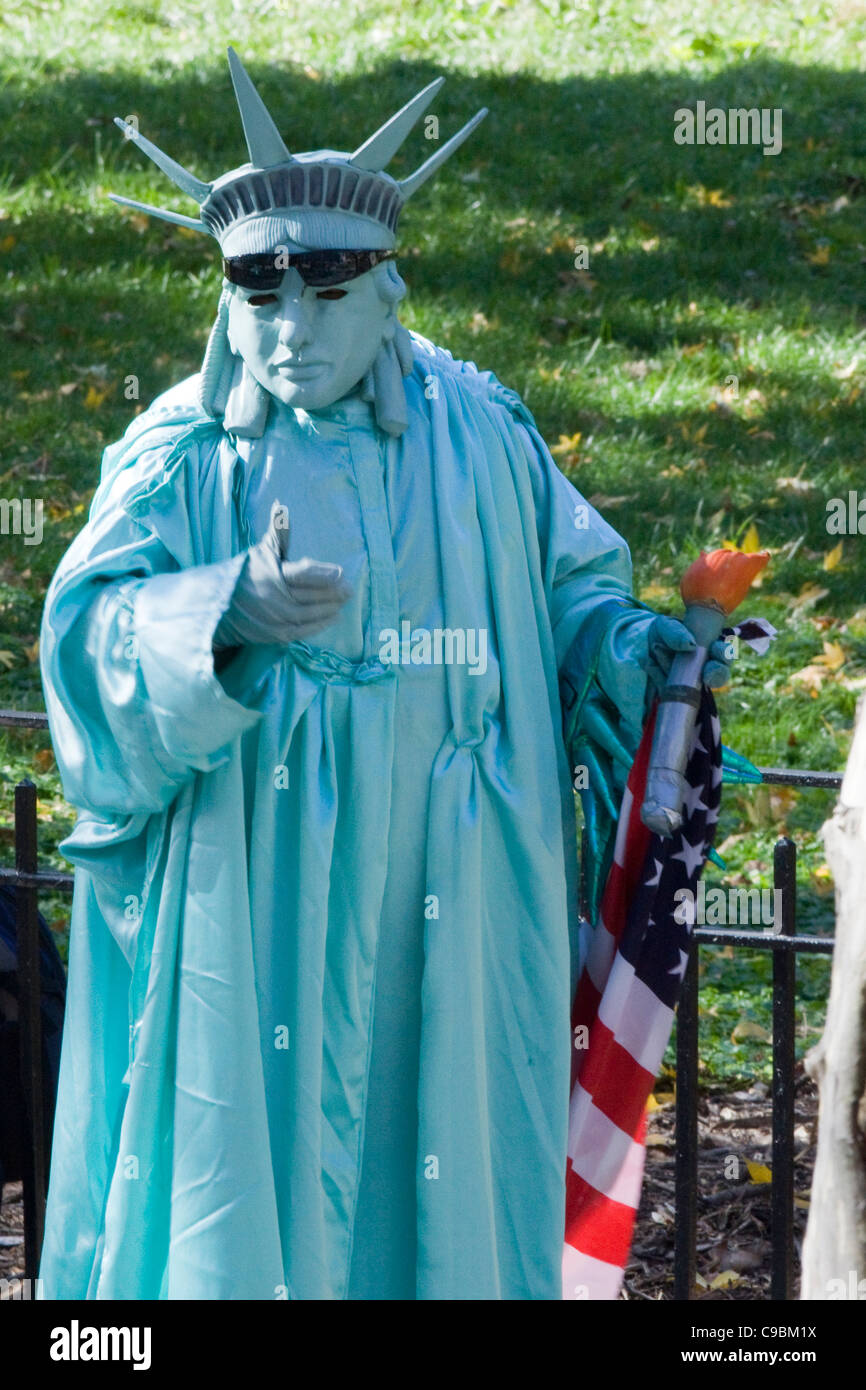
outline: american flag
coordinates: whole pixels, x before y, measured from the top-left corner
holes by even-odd
[[[651,833],[640,819],[655,719],[650,717],[624,791],[612,864],[584,969],[578,982],[572,1014],[574,1042],[566,1183],[566,1227],[563,1260],[563,1299],[616,1299],[627,1261],[641,1189],[645,1151],[645,1110],[671,1034],[675,1007],[688,963],[695,891],[718,821],[722,779],[720,726],[711,692],[704,686],[686,776],[688,786],[682,828],[670,840]],[[690,889],[691,899],[677,892]]]

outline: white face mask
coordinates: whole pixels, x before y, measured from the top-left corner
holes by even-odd
[[[254,377],[270,394],[289,406],[313,411],[341,399],[358,384],[371,367],[382,343],[394,336],[396,321],[391,307],[380,298],[372,270],[338,286],[326,288],[305,285],[297,269],[289,267],[278,290],[264,292],[233,286],[229,308],[228,335],[232,351],[241,356]]]

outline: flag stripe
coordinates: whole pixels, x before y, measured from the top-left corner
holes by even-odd
[[[567,1230],[568,1243],[596,1259],[623,1267],[628,1256],[635,1213],[633,1208],[615,1202],[596,1190],[569,1166],[567,1177],[567,1198],[577,1214]],[[604,1220],[599,1222],[593,1219],[598,1212],[603,1212]]]
[[[590,1043],[579,1077],[579,1083],[592,1097],[597,1108],[630,1137],[637,1132],[637,1127],[656,1075],[640,1067],[633,1056],[618,1043],[614,1035],[601,1020],[597,1020],[590,1035]]]
[[[611,1199],[636,1209],[639,1203],[644,1152],[642,1146],[633,1140],[595,1106],[590,1096],[578,1082],[573,1091],[570,1112],[570,1127],[575,1147],[568,1150],[573,1170],[588,1183]]]

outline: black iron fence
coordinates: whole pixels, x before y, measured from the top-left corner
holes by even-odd
[[[674,1299],[691,1299],[695,1288],[698,1197],[698,950],[701,945],[731,945],[773,951],[772,1116],[772,1253],[771,1296],[775,1301],[791,1299],[794,1274],[794,1132],[796,953],[833,953],[833,938],[798,934],[796,923],[796,845],[783,837],[774,848],[774,888],[780,891],[781,929],[771,932],[695,926],[692,936],[692,948],[677,1014]],[[19,1031],[21,1072],[30,1142],[24,1179],[25,1278],[36,1278],[42,1240],[49,1157],[45,1150],[43,1115],[38,890],[72,891],[72,875],[38,870],[37,798],[35,785],[27,779],[16,785],[14,811],[15,869],[0,868],[0,881],[16,887],[19,984]],[[762,768],[763,784],[834,789],[841,787],[842,774]],[[0,726],[31,729],[48,727],[44,714],[0,711]]]

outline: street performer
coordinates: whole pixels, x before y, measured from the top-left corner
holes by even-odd
[[[61,562],[47,597],[40,648],[47,707],[65,794],[79,815],[63,851],[76,866],[68,997],[41,1278],[46,1299],[560,1299],[571,1050],[569,1006],[585,950],[578,918],[574,767],[601,858],[646,714],[675,654],[696,646],[688,629],[633,599],[628,547],[555,466],[529,412],[512,389],[400,325],[396,230],[403,205],[476,128],[483,110],[403,181],[383,171],[442,84],[434,81],[353,152],[291,153],[235,53],[229,59],[250,161],[205,183],[122,122],[126,135],[199,205],[197,216],[143,209],[214,236],[223,255],[223,289],[201,372],[161,395],[106,452],[88,522]],[[716,643],[702,679],[723,684],[727,671]]]

